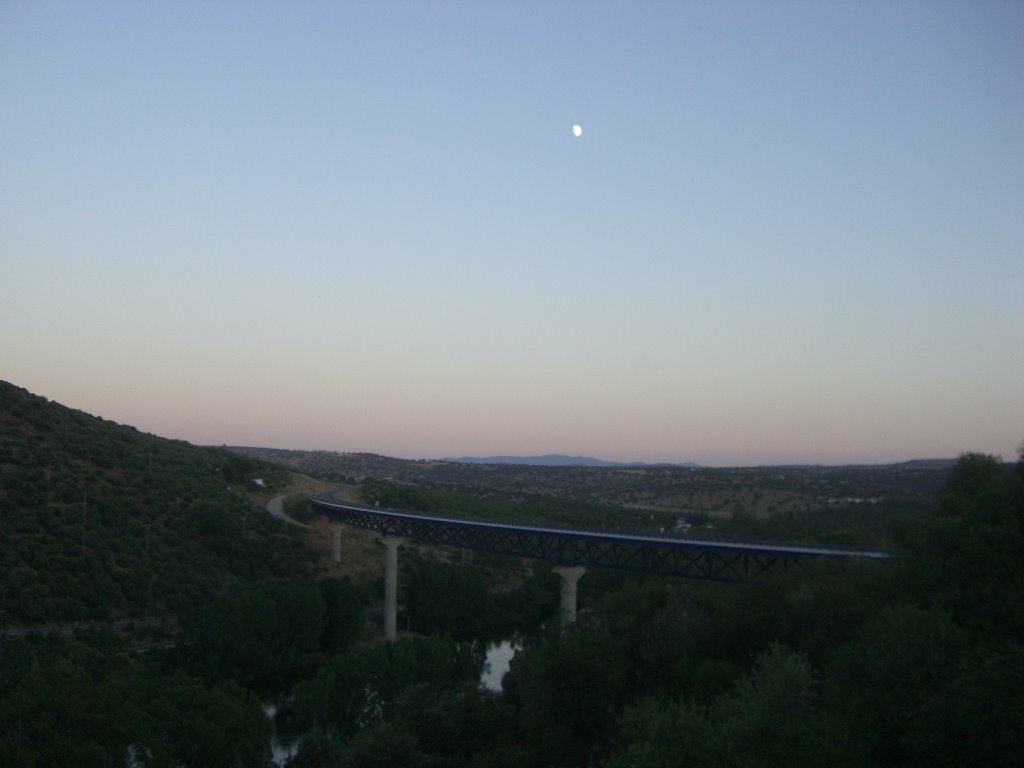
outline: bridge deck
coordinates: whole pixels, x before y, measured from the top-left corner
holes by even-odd
[[[812,558],[886,560],[890,554],[878,549],[775,542],[708,539],[488,521],[449,517],[367,506],[339,500],[330,494],[314,494],[309,498],[313,505],[338,522],[376,531],[383,535],[413,538],[435,543],[547,560],[560,565],[586,565],[660,574],[729,581],[737,581],[775,570],[786,571],[790,565]]]

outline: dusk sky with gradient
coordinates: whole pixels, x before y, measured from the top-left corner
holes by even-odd
[[[200,443],[373,452],[407,458],[559,452],[630,461],[693,461],[709,465],[888,462],[982,451],[1013,459],[1024,437],[1024,3],[1018,2],[260,2],[0,2],[0,378],[72,407],[164,436]]]

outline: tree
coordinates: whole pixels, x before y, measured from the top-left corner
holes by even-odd
[[[950,768],[982,765],[994,768],[1017,766],[1024,751],[1024,647],[1016,643],[998,645],[981,644],[962,657],[956,668],[950,669],[938,690],[926,700],[913,717],[908,738],[908,752],[914,764],[931,768]]]
[[[297,719],[308,727],[318,726],[338,734],[351,735],[358,733],[390,717],[393,703],[408,687],[419,684],[427,686],[435,695],[456,685],[459,681],[478,678],[480,671],[468,651],[457,646],[450,638],[432,637],[402,638],[395,643],[370,647],[362,646],[335,656],[319,670],[313,679],[296,685],[294,690]]]
[[[997,457],[976,453],[968,453],[961,456],[951,473],[944,488],[939,492],[940,515],[957,518],[972,524],[985,524],[1001,527],[1010,527],[1020,523],[1015,518],[1012,500],[1013,492],[1013,476],[1004,463]]]
[[[461,765],[479,755],[506,748],[511,741],[507,736],[511,733],[512,712],[499,696],[481,687],[474,681],[468,681],[458,686],[438,693],[426,684],[415,685],[405,689],[395,701],[394,721],[399,729],[414,736],[419,750],[435,759],[447,760]]]
[[[22,679],[0,709],[0,721],[5,723],[7,747],[15,765],[58,766],[78,764],[85,759],[97,767],[121,765],[127,744],[117,737],[121,734],[111,732],[101,713],[94,683],[87,672],[66,660],[62,660],[55,664],[36,668]]]
[[[977,454],[962,455],[940,495],[940,512],[911,534],[907,542],[910,556],[901,563],[903,579],[922,604],[937,604],[950,611],[956,622],[969,628],[979,637],[1000,637],[1010,641],[1024,636],[1024,571],[1019,567],[1024,558],[1024,454],[1013,469],[994,457]]]
[[[576,628],[564,633],[558,643],[530,648],[516,660],[503,682],[507,695],[517,711],[517,718],[524,745],[535,763],[541,765],[584,765],[606,747],[606,737],[613,727],[620,709],[626,702],[629,688],[628,667],[621,648],[605,633],[590,628]]]
[[[315,587],[287,581],[276,584],[271,591],[274,620],[273,641],[270,645],[274,651],[273,671],[290,669],[302,654],[312,653],[318,650],[325,627],[326,607],[322,591]]]
[[[828,724],[821,713],[815,676],[806,658],[779,644],[772,644],[758,656],[753,671],[738,680],[732,692],[717,697],[708,708],[689,700],[676,701],[650,698],[628,708],[622,716],[622,744],[606,765],[610,768],[668,768],[680,765],[696,768],[756,766],[832,766],[857,764],[857,755],[844,744],[830,739]]]
[[[817,683],[814,673],[804,656],[778,644],[772,644],[758,656],[754,669],[737,681],[732,691],[717,697],[707,708],[690,699],[675,700],[648,698],[627,709],[622,718],[622,743],[607,764],[607,768],[666,768],[683,765],[694,768],[744,766],[823,766],[858,765],[858,756],[847,744],[830,739],[828,724],[821,713]]]
[[[806,658],[779,644],[773,644],[758,656],[754,670],[738,681],[734,691],[716,702],[713,712],[713,718],[724,752],[725,764],[738,766],[755,765],[767,767],[772,766],[836,766],[848,761],[848,750],[837,748],[828,741],[826,724],[818,704],[818,692],[815,676]]]
[[[315,587],[291,582],[280,582],[262,591],[247,595],[220,598],[194,611],[183,619],[179,650],[182,665],[191,672],[212,681],[233,680],[245,682],[277,674],[294,667],[304,655],[318,650],[324,630],[326,608],[320,590]]]
[[[137,663],[122,655],[106,656],[78,642],[64,649],[69,658],[58,658],[32,669],[0,704],[0,722],[4,723],[5,764],[36,766],[124,766],[130,749],[142,765],[239,766],[262,766],[268,749],[269,729],[257,700],[235,684],[212,686],[178,671],[164,678],[144,677]]]
[[[363,608],[357,592],[349,580],[325,579],[318,584],[325,608],[324,625],[320,640],[320,649],[327,653],[332,654],[349,649],[362,635],[364,616]]]
[[[0,699],[6,696],[32,669],[32,655],[27,644],[23,639],[14,637],[2,637],[0,641]]]
[[[294,688],[296,719],[308,728],[318,727],[329,733],[351,735],[382,717],[383,713],[379,697],[373,686],[375,673],[374,665],[376,660],[369,650],[360,648],[336,656],[320,668],[314,678],[297,684]]]
[[[268,758],[270,733],[268,724],[257,699],[233,682],[212,686],[178,671],[149,688],[147,712],[158,729],[155,747],[163,752],[171,765],[183,764],[197,768],[220,768],[224,766],[243,766],[262,767]]]
[[[464,639],[477,635],[490,624],[494,610],[479,569],[467,565],[430,562],[422,565],[410,574],[405,587],[405,606],[410,628],[422,633],[448,633],[457,638]]]
[[[867,751],[876,763],[886,765],[902,764],[908,757],[906,750],[907,738],[918,712],[942,689],[946,679],[958,666],[967,644],[964,635],[945,611],[904,604],[887,607],[865,625],[854,642],[838,653],[829,676],[832,696],[842,706],[844,717],[861,733]]]
[[[648,698],[628,707],[623,714],[621,722],[621,739],[624,743],[606,764],[606,768],[676,768],[681,765],[696,768],[720,765],[724,749],[720,741],[720,735],[710,720],[706,708],[689,701],[678,702],[656,698]]]

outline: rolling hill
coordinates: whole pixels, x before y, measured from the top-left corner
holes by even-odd
[[[228,447],[243,456],[274,462],[304,473],[339,483],[353,483],[369,478],[455,489],[486,495],[497,493],[513,498],[546,497],[672,513],[680,515],[696,513],[721,518],[740,514],[760,517],[791,513],[808,513],[852,505],[864,511],[868,506],[893,506],[921,511],[932,507],[935,492],[943,485],[953,462],[942,460],[871,466],[811,466],[714,468],[678,465],[645,465],[593,466],[399,459],[367,453],[345,453],[245,447]],[[881,500],[881,505],[871,505],[867,500]]]
[[[252,479],[259,477],[269,487],[287,480],[287,471],[256,459],[150,435],[63,406],[5,382],[0,382],[0,610],[8,627],[177,613],[240,585],[252,585],[308,573],[313,556],[296,532],[272,519],[254,500]]]
[[[554,466],[603,467],[644,466],[639,462],[617,462],[582,456],[572,456],[561,454],[547,454],[536,456],[499,456],[477,457],[472,456],[454,457],[442,459],[447,462],[478,464],[502,464],[540,466]]]

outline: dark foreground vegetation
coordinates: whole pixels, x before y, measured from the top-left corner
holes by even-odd
[[[290,767],[409,768],[756,766],[1017,766],[1024,749],[1024,459],[1011,466],[981,454],[961,457],[930,507],[867,516],[856,524],[894,546],[894,558],[883,564],[816,565],[782,577],[735,585],[667,580],[593,569],[580,581],[580,621],[560,636],[556,627],[558,581],[542,563],[523,578],[520,564],[482,558],[470,562],[403,551],[401,639],[393,645],[367,642],[365,629],[381,585],[313,577],[300,545],[266,516],[245,517],[239,494],[227,491],[222,454],[164,441],[105,423],[4,390],[3,423],[28,430],[49,459],[42,464],[7,426],[0,434],[4,536],[4,615],[31,624],[24,591],[44,601],[43,620],[31,632],[0,635],[0,766],[267,766],[270,726],[260,704],[290,691],[278,713],[277,728],[300,737]],[[145,562],[116,554],[122,536],[146,549],[132,522],[146,512],[150,451],[166,460],[178,454],[177,482],[196,485],[192,496],[176,496],[169,479],[164,514],[152,520],[177,567],[161,571],[161,580],[181,577],[189,599],[147,596],[119,586],[116,566],[145,574]],[[74,510],[82,483],[96,499],[122,500],[123,517],[86,530],[86,552],[103,549],[105,556],[74,571],[122,601],[106,615],[102,601],[72,591],[49,564],[82,556],[81,527],[70,545],[43,530],[49,515]],[[518,629],[525,639],[499,694],[480,688],[481,640]],[[153,604],[175,612],[176,626],[141,649],[136,637],[112,620]],[[480,507],[480,496],[368,483],[367,492],[410,494],[442,514]],[[831,519],[810,514],[784,517],[793,539],[850,527],[847,513]],[[49,610],[76,619],[72,633],[52,632]],[[732,524],[757,534],[777,522],[739,517]],[[58,502],[56,477],[75,478],[75,495]],[[58,452],[56,434],[77,429],[87,435]],[[232,524],[219,528],[196,523],[211,513]],[[247,556],[248,546],[265,547],[262,565]],[[492,511],[523,498],[493,499]],[[50,486],[35,468],[50,466]]]

